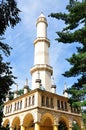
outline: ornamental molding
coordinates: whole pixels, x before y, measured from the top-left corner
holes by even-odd
[[[49,39],[48,39],[44,37],[38,37],[36,40],[35,38],[34,45],[38,43],[39,42],[44,42],[49,45],[47,46],[50,47],[50,43]]]

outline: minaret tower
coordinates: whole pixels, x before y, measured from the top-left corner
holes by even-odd
[[[41,15],[38,17],[36,25],[37,29],[37,37],[35,41],[34,42],[35,55],[34,56],[34,65],[31,69],[30,71],[32,76],[32,88],[35,89],[36,87],[36,79],[38,79],[38,77],[41,81],[42,86],[46,89],[45,90],[52,92],[51,91],[51,77],[53,73],[53,70],[51,66],[50,67],[49,58],[49,52],[50,42],[48,38],[47,37],[47,26],[48,26],[46,18],[43,14],[42,12]],[[39,72],[39,76],[38,74]]]

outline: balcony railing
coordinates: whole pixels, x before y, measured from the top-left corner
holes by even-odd
[[[34,92],[34,90],[30,93],[28,93],[22,96],[16,98],[16,99],[6,102],[4,106],[4,114],[5,116],[11,114],[9,115],[20,112],[21,111],[27,110],[37,107],[39,107],[47,109],[52,109],[56,111],[60,111],[64,112],[64,111],[66,112],[79,114],[80,112],[80,108],[71,108],[68,102],[68,99],[62,96],[57,95],[49,92],[47,92],[44,90],[36,89]]]

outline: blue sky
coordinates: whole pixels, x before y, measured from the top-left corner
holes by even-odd
[[[56,13],[57,12],[64,12],[66,11],[65,8],[68,3],[69,0],[54,0],[53,2],[50,0],[42,0],[44,1],[38,0],[17,0],[18,6],[18,7],[21,11],[20,15],[21,19],[21,21],[14,29],[8,28],[5,35],[6,39],[6,43],[7,43],[14,49],[11,51],[11,55],[8,59],[11,63],[12,68],[13,66],[13,74],[18,78],[15,80],[19,87],[18,88],[20,89],[24,87],[25,82],[26,78],[28,78],[30,89],[31,87],[31,81],[30,68],[33,66],[34,62],[34,48],[33,41],[35,40],[36,36],[36,21],[41,12],[43,12],[47,19],[48,25],[48,32],[47,30],[49,40],[51,44],[49,52],[50,52],[50,63],[53,68],[54,74],[54,81],[57,87],[57,92],[58,94],[62,94],[64,87],[64,83],[66,82],[69,88],[74,81],[74,78],[66,78],[62,76],[62,72],[63,74],[70,66],[68,62],[64,59],[70,57],[72,53],[76,51],[76,45],[69,45],[71,44],[65,45],[61,43],[59,43],[55,40],[56,36],[57,38],[56,31],[60,31],[64,26],[64,23],[55,19],[47,16],[52,12]],[[16,88],[15,84],[14,86],[13,84],[12,89],[15,90]]]

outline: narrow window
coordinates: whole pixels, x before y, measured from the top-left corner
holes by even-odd
[[[22,109],[22,101],[20,101],[20,109]]]
[[[61,109],[64,110],[63,101],[61,101]]]
[[[34,94],[32,97],[32,105],[34,105]]]
[[[51,104],[51,108],[53,108],[53,98],[51,98],[50,103]]]
[[[65,102],[65,109],[67,112],[67,102]]]
[[[27,97],[25,100],[25,107],[27,107]]]
[[[60,109],[60,100],[57,100],[57,108]]]
[[[49,99],[50,98],[46,97],[46,106],[49,107]]]
[[[42,106],[45,106],[45,99],[43,95],[42,97],[42,101],[41,102]]]
[[[29,97],[29,107],[31,104],[31,97]]]

